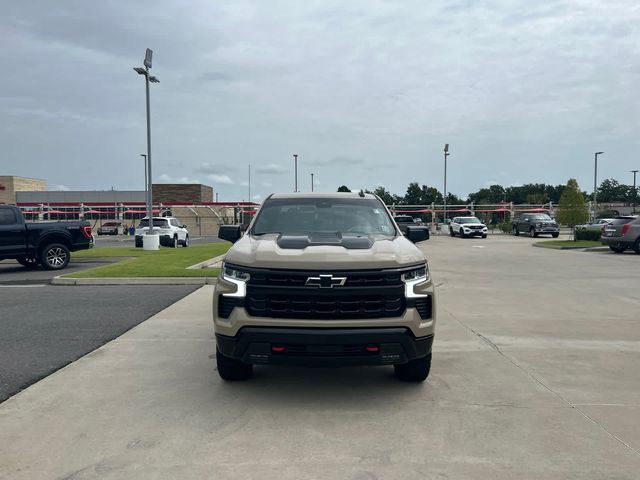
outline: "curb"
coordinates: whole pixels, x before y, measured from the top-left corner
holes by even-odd
[[[213,265],[222,261],[224,258],[226,254],[224,254],[216,257],[212,258],[191,266],[187,267],[187,269],[203,269],[208,268]]]
[[[120,278],[66,278],[62,276],[57,276],[52,279],[50,284],[55,285],[73,286],[92,285],[213,285],[217,283],[217,277],[142,277]]]
[[[531,244],[533,247],[560,250],[575,250],[594,251],[598,251],[602,250],[602,247],[595,247],[573,246],[566,246],[550,245],[538,243]]]

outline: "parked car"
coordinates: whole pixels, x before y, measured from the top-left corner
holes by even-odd
[[[425,231],[426,238],[428,239],[430,235],[429,228],[426,224],[425,226],[422,221],[418,218],[414,218],[410,216],[406,215],[399,215],[393,217],[395,221],[403,235],[407,235],[407,227],[416,227]]]
[[[512,223],[512,233],[517,236],[521,233],[526,233],[532,237],[536,237],[542,234],[548,234],[555,238],[559,237],[559,228],[556,222],[548,214],[534,213],[524,213],[515,217]]]
[[[593,222],[581,225],[575,226],[576,230],[586,230],[601,231],[615,219],[611,218],[602,218],[596,220]]]
[[[621,253],[628,249],[632,249],[638,254],[640,254],[640,217],[636,216],[621,216],[613,220],[610,224],[606,226],[601,237],[601,242],[609,247],[614,253]]]
[[[454,237],[457,233],[461,237],[476,236],[480,236],[483,238],[487,238],[488,230],[486,224],[482,223],[477,217],[454,217],[451,221],[449,225],[450,236]]]
[[[100,226],[97,230],[97,235],[117,235],[121,227],[122,229],[122,222],[106,222]]]
[[[173,217],[153,217],[153,222],[154,232],[159,235],[160,245],[174,248],[180,245],[187,248],[189,245],[189,233],[187,227],[179,222],[179,220]],[[139,248],[143,246],[143,236],[146,235],[149,229],[149,222],[148,217],[143,218],[135,231],[135,246]]]
[[[34,267],[40,263],[47,270],[59,270],[64,268],[68,265],[70,258],[70,252],[86,249],[93,247],[93,238],[90,223],[82,221],[26,223],[20,209],[14,206],[0,205],[0,260],[9,259],[15,259],[22,265],[26,267]]]
[[[218,236],[235,244],[227,252],[213,296],[213,321],[215,330],[218,373],[225,380],[244,380],[251,376],[254,364],[280,364],[337,366],[356,365],[392,365],[399,379],[418,382],[425,380],[429,374],[436,316],[434,287],[424,254],[414,243],[427,239],[425,227],[407,226],[406,236],[401,233],[381,200],[375,195],[360,193],[291,193],[272,195],[265,200],[248,230],[243,234],[240,225],[222,225]]]

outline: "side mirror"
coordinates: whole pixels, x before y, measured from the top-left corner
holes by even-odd
[[[220,239],[228,241],[234,243],[239,240],[242,236],[242,225],[220,225],[218,235]]]
[[[187,229],[187,225],[185,224],[184,223],[181,227],[181,228],[186,229]]]
[[[428,240],[430,236],[428,227],[422,226],[408,226],[405,234],[406,238],[410,240],[411,242],[415,243]]]

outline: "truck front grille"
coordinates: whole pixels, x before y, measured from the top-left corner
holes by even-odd
[[[331,295],[320,295],[309,292],[291,293],[283,294],[259,293],[249,289],[246,304],[247,311],[251,316],[285,318],[316,319],[355,319],[397,317],[402,315],[406,307],[403,295],[383,295],[379,294],[367,295],[350,294],[346,295],[336,292]]]

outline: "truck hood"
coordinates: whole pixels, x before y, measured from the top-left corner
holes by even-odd
[[[224,260],[235,265],[262,268],[326,270],[347,269],[366,269],[393,268],[414,265],[425,261],[425,257],[418,247],[404,237],[400,236],[390,239],[372,241],[371,248],[346,248],[340,245],[312,245],[301,248],[282,248],[278,243],[278,234],[270,234],[259,237],[246,234],[232,246]]]

